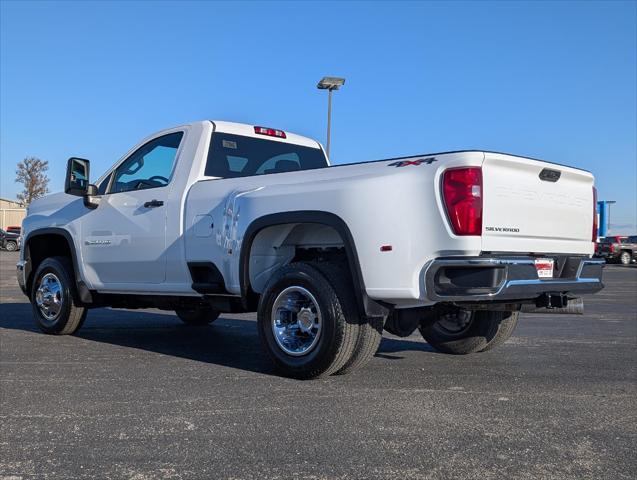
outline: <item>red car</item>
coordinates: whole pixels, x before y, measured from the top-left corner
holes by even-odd
[[[637,236],[612,236],[601,239],[596,248],[596,255],[605,258],[608,263],[620,263],[626,265],[631,264],[637,257]]]
[[[20,235],[21,233],[21,226],[7,226],[6,228],[6,232],[10,233],[14,233]]]

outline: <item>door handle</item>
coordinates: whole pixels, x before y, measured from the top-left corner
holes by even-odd
[[[151,201],[145,202],[144,205],[145,208],[152,208],[159,207],[164,205],[164,202],[159,200],[154,199]]]

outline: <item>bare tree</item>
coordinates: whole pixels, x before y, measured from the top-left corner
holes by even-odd
[[[16,196],[22,204],[28,205],[34,200],[48,193],[48,187],[49,179],[45,172],[48,170],[48,162],[35,157],[25,157],[22,161],[18,163],[16,171],[16,182],[24,184],[24,190]]]

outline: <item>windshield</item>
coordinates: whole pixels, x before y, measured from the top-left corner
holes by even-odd
[[[225,178],[232,178],[321,168],[329,166],[321,148],[314,148],[278,141],[221,133],[215,133],[213,136],[204,175]]]

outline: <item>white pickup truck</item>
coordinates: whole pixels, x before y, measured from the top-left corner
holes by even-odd
[[[432,346],[447,353],[462,354],[484,351],[503,343],[512,333],[521,307],[559,309],[581,294],[602,289],[602,261],[592,259],[596,221],[593,176],[586,171],[527,158],[485,151],[462,151],[331,166],[319,142],[281,130],[220,121],[202,121],[158,132],[139,143],[92,185],[89,181],[89,160],[69,158],[64,193],[52,194],[31,204],[23,224],[24,245],[17,268],[18,283],[31,300],[37,325],[48,334],[72,334],[81,327],[88,308],[108,306],[120,308],[156,308],[172,310],[188,325],[206,325],[223,312],[258,312],[258,331],[266,351],[283,374],[303,379],[348,372],[365,364],[376,353],[383,329],[405,337],[418,329]]]

